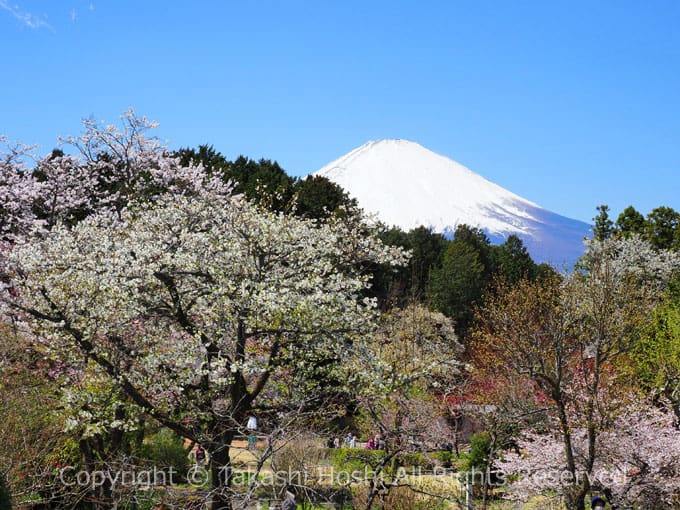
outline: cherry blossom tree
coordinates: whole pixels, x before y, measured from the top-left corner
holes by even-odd
[[[28,163],[31,159],[30,155],[31,147],[16,143],[10,143],[5,136],[0,136],[0,163],[0,241],[11,241],[15,236],[27,233],[32,227],[35,217],[32,207],[37,195],[37,190],[35,181],[30,174]]]
[[[71,147],[73,154],[66,154],[59,149],[43,157],[36,156],[32,147],[10,142],[0,135],[0,144],[5,148],[0,151],[0,236],[11,241],[16,235],[27,235],[36,229],[49,229],[59,221],[72,224],[95,212],[106,209],[120,213],[131,200],[150,199],[167,192],[195,191],[209,184],[215,189],[221,186],[222,192],[227,193],[231,186],[217,178],[212,178],[201,163],[182,163],[180,156],[172,156],[167,148],[150,132],[159,125],[143,116],[137,116],[132,108],[122,114],[120,126],[84,119],[82,135],[62,138],[60,142],[65,149]]]
[[[42,228],[50,229],[59,221],[69,224],[73,224],[91,213],[96,205],[94,198],[98,183],[96,174],[77,157],[53,153],[38,161],[37,167],[33,173],[33,186],[35,190],[35,198],[33,207]]]
[[[117,386],[143,411],[179,434],[206,447],[212,462],[213,508],[230,508],[232,496],[229,445],[250,412],[257,412],[258,403],[270,408],[277,404],[273,381],[286,381],[308,399],[321,375],[339,365],[345,345],[372,331],[375,317],[375,300],[359,298],[370,282],[359,270],[363,262],[403,263],[404,253],[385,246],[366,232],[367,226],[341,222],[322,224],[264,211],[205,185],[198,194],[195,189],[160,195],[154,201],[98,212],[72,227],[58,223],[40,238],[19,242],[9,255],[9,276],[16,292],[4,296],[5,303],[31,320],[35,331],[49,340],[51,351],[66,360],[85,359]],[[134,420],[118,417],[108,427],[134,427]]]
[[[603,424],[598,438],[594,465],[589,467],[589,432],[584,428],[575,428],[572,435],[574,455],[578,472],[589,478],[592,490],[606,496],[613,508],[650,508],[673,507],[680,499],[680,432],[675,425],[673,413],[668,409],[655,407],[643,402],[635,402],[622,406],[617,414],[609,423]],[[511,494],[520,499],[549,490],[564,494],[573,482],[570,472],[564,469],[564,442],[554,434],[529,432],[519,442],[521,453],[508,453],[497,464],[506,477],[513,475],[520,478],[510,486]]]
[[[108,125],[85,119],[83,133],[77,137],[67,137],[61,141],[76,151],[68,156],[59,149],[42,158],[33,155],[34,148],[2,141],[6,147],[0,160],[0,228],[4,244],[0,254],[1,281],[6,302],[17,304],[21,289],[11,277],[10,256],[22,245],[37,242],[49,236],[50,230],[58,227],[65,232],[90,215],[101,214],[119,218],[130,203],[151,202],[160,195],[177,193],[192,197],[202,193],[212,193],[221,200],[229,196],[231,185],[209,175],[200,164],[182,164],[149,132],[158,125],[144,117],[138,117],[131,108],[123,114],[121,126]],[[97,396],[103,390],[125,394],[105,380],[101,367],[87,367],[81,359],[56,356],[49,341],[44,355],[69,371],[69,383],[62,395],[61,414],[80,443],[92,445],[102,451],[84,451],[84,464],[90,466],[89,458],[107,459],[122,441],[125,421],[116,417],[139,415],[140,408],[127,397],[124,402],[109,403]],[[9,307],[6,315],[15,323],[21,320],[17,308]],[[106,264],[105,256],[100,263]]]
[[[397,456],[419,446],[443,444],[450,440],[449,430],[441,425],[446,412],[445,396],[454,384],[461,368],[460,356],[463,350],[454,331],[453,321],[439,312],[433,312],[420,305],[412,304],[402,309],[394,309],[383,315],[378,332],[367,341],[357,345],[352,350],[351,369],[354,375],[354,393],[361,407],[369,433],[378,434],[385,443],[386,450],[375,466],[371,466],[372,476],[368,483],[364,508],[368,510],[377,506],[380,499],[385,500],[393,489],[409,490],[415,487],[400,474],[390,473],[386,477],[386,469]]]
[[[618,384],[616,369],[617,361],[631,350],[659,300],[667,281],[678,265],[678,256],[669,252],[657,252],[636,235],[626,239],[612,238],[591,242],[578,270],[564,279],[550,278],[532,282],[522,282],[514,287],[501,285],[495,294],[489,297],[480,317],[482,326],[477,335],[501,365],[528,379],[536,387],[552,419],[557,435],[562,441],[562,465],[570,480],[564,491],[568,508],[583,509],[585,497],[590,489],[590,476],[597,460],[597,446],[601,423],[607,420],[621,404],[610,390]],[[576,430],[586,431],[586,446],[583,472],[579,468],[578,438],[574,435]]]

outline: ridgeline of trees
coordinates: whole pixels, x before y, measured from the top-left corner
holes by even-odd
[[[600,204],[597,208],[598,213],[593,219],[595,223],[593,231],[595,240],[603,240],[618,236],[622,236],[628,238],[634,235],[638,235],[658,250],[671,250],[676,251],[680,250],[680,213],[670,207],[664,206],[657,207],[648,213],[646,217],[636,210],[632,205],[625,208],[614,222],[609,215],[609,206]]]

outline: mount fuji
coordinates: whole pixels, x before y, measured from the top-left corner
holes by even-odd
[[[423,225],[450,238],[458,225],[464,224],[484,230],[492,242],[499,243],[513,233],[520,237],[536,262],[551,262],[554,266],[571,265],[584,251],[583,239],[590,234],[591,225],[556,214],[493,183],[453,160],[437,154],[414,142],[395,139],[368,142],[320,169],[314,175],[324,176],[347,191],[365,212],[374,214],[385,224],[407,230]]]

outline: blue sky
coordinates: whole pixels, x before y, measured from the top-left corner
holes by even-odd
[[[230,159],[240,154],[277,159],[290,174],[305,175],[371,139],[408,138],[463,164],[491,180],[555,212],[589,222],[598,204],[608,203],[616,215],[630,203],[645,214],[660,204],[680,209],[680,1],[412,1],[224,1],[169,2],[0,0],[0,43],[4,75],[0,83],[0,133],[14,140],[39,144],[42,154],[54,148],[58,135],[78,134],[81,118],[91,116],[114,123],[128,106],[162,124],[155,132],[173,148],[211,143]]]

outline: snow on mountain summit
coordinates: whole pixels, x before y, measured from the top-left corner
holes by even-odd
[[[539,207],[534,204],[481,177],[459,163],[437,154],[414,142],[398,139],[387,139],[367,143],[320,169],[315,175],[322,175],[346,189],[368,213],[376,213],[381,220],[389,225],[396,225],[406,230],[422,225],[441,231],[461,223],[487,229],[492,233],[526,233],[523,224],[514,217],[527,218],[526,206]]]
[[[511,234],[517,234],[524,240],[535,259],[559,262],[575,260],[583,249],[582,240],[589,230],[589,225],[550,212],[486,179],[453,160],[437,154],[414,142],[401,139],[386,139],[366,143],[323,167],[313,174],[326,177],[344,188],[366,212],[375,214],[382,222],[408,230],[421,225],[427,226],[438,232],[451,233],[460,223],[484,229],[492,240],[501,241]]]

